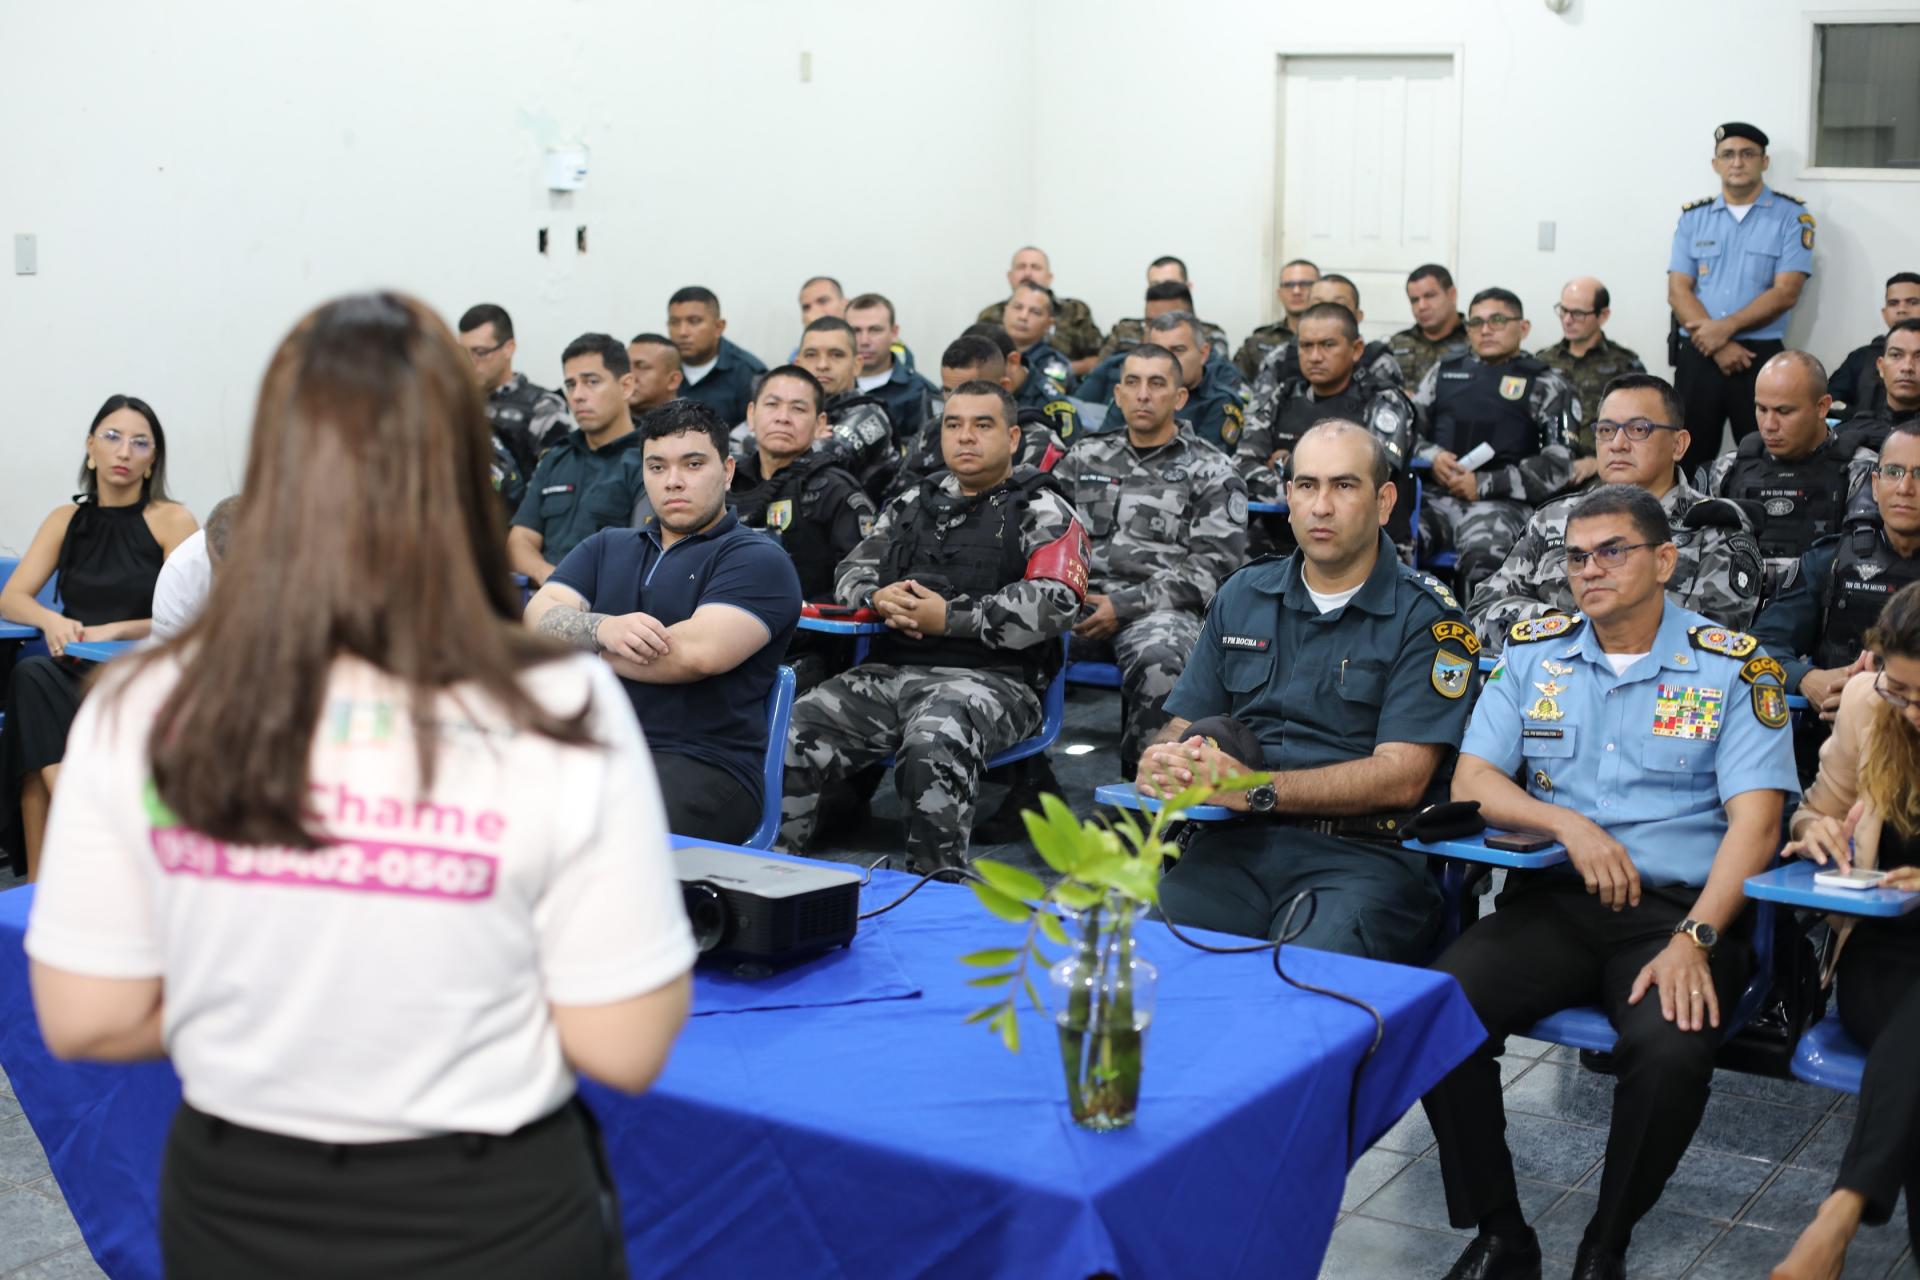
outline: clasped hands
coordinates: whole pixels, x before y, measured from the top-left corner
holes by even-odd
[[[1197,782],[1214,783],[1256,771],[1197,734],[1182,741],[1159,742],[1148,746],[1142,754],[1136,774],[1136,788],[1142,795],[1156,799],[1168,799]],[[1221,792],[1209,798],[1208,803],[1239,811],[1247,811],[1247,791]]]
[[[1451,495],[1463,501],[1476,501],[1480,495],[1477,474],[1460,466],[1455,453],[1448,451],[1441,451],[1432,458],[1431,471],[1434,481]]]
[[[917,640],[947,634],[947,602],[942,596],[912,579],[906,579],[876,590],[872,596],[872,606],[881,614],[884,624]]]
[[[1709,319],[1689,325],[1689,341],[1698,352],[1713,359],[1723,374],[1731,375],[1743,371],[1753,363],[1755,356],[1752,350],[1734,340],[1734,327],[1729,317],[1718,320]]]

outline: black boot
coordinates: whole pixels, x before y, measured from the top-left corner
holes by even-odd
[[[1540,1280],[1542,1256],[1536,1233],[1527,1228],[1521,1236],[1496,1236],[1483,1233],[1473,1239],[1446,1275],[1445,1280]]]
[[[1613,1251],[1599,1246],[1589,1239],[1583,1239],[1576,1256],[1575,1264],[1572,1274],[1573,1280],[1625,1280],[1626,1272],[1623,1253]]]

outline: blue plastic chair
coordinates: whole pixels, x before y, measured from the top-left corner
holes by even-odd
[[[790,729],[791,713],[795,698],[796,678],[792,668],[783,664],[777,669],[775,681],[768,695],[768,740],[763,767],[763,807],[760,825],[744,843],[745,847],[760,850],[770,850],[779,831],[784,781],[784,756]]]
[[[1067,682],[1079,686],[1109,689],[1118,689],[1122,687],[1121,672],[1116,664],[1102,662],[1079,661],[1066,663],[1065,673]]]
[[[58,611],[62,605],[58,588],[58,573],[54,572],[36,595],[37,602],[46,607]],[[29,637],[17,637],[25,640],[18,656],[25,657],[47,654],[44,637],[36,633]],[[0,557],[0,588],[10,580],[19,563],[17,557]]]
[[[1837,1015],[1831,1013],[1800,1037],[1790,1068],[1793,1076],[1806,1083],[1855,1094],[1860,1092],[1867,1051],[1848,1036]]]
[[[1113,783],[1097,787],[1094,794],[1095,802],[1100,805],[1150,813],[1157,812],[1161,807],[1161,801],[1141,795],[1133,783]],[[1239,816],[1231,810],[1219,805],[1201,804],[1186,810],[1186,820],[1194,822],[1220,822]]]

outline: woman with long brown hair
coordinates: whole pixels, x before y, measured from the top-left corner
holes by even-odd
[[[650,1084],[686,1014],[693,947],[669,864],[659,790],[627,701],[605,664],[524,632],[488,471],[490,432],[464,356],[445,327],[418,301],[384,293],[336,300],[304,318],[275,352],[260,390],[240,516],[206,610],[176,641],[113,665],[76,720],[27,939],[36,1007],[48,1047],[64,1057],[130,1059],[170,1053],[184,1086],[161,1177],[161,1243],[169,1275],[598,1276],[625,1274],[617,1211],[592,1123],[575,1098],[575,1069],[634,1092]]]
[[[4,730],[0,730],[0,844],[9,850],[15,874],[34,879],[48,809],[71,726],[84,693],[86,665],[64,657],[65,646],[76,641],[136,640],[149,634],[154,588],[164,561],[197,527],[191,512],[167,495],[167,438],[154,409],[143,399],[116,393],[104,402],[89,425],[77,496],[48,514],[0,594],[0,618],[41,629],[47,651],[16,664],[7,683]],[[57,573],[61,608],[46,607],[35,597]]]
[[[1920,914],[1889,920],[1858,919],[1837,929],[1837,1013],[1849,1035],[1869,1049],[1852,1135],[1832,1192],[1774,1277],[1839,1277],[1848,1245],[1860,1224],[1885,1223],[1904,1188],[1910,1239],[1920,1248],[1920,1024]],[[1865,639],[1876,669],[1853,675],[1844,688],[1832,736],[1821,749],[1819,775],[1792,819],[1793,842],[1785,850],[1822,864],[1886,870],[1883,887],[1920,891],[1920,589],[1917,582],[1891,597]]]

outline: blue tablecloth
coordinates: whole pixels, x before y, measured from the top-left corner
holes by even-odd
[[[601,1118],[623,1205],[635,1277],[998,1276],[1313,1276],[1326,1249],[1350,1159],[1346,1126],[1352,1068],[1372,1035],[1372,1021],[1355,1008],[1281,985],[1264,956],[1212,956],[1183,947],[1157,926],[1142,926],[1141,952],[1162,969],[1158,1010],[1148,1036],[1140,1121],[1129,1131],[1091,1135],[1071,1125],[1052,1028],[1028,1010],[1018,1056],[961,1015],[984,1002],[956,955],[1016,940],[1017,928],[987,916],[964,889],[931,884],[899,909],[862,924],[862,940],[882,936],[921,996],[692,1019],[656,1089],[636,1100],[587,1084],[584,1094]],[[116,1278],[158,1276],[153,1203],[165,1126],[179,1093],[170,1068],[64,1066],[48,1059],[33,1024],[20,942],[30,890],[0,896],[0,1059],[94,1253]],[[1288,973],[1368,999],[1387,1020],[1385,1041],[1360,1081],[1358,1152],[1480,1041],[1483,1032],[1453,980],[1427,972],[1292,949]],[[907,877],[878,873],[866,896],[877,905],[911,884]]]

